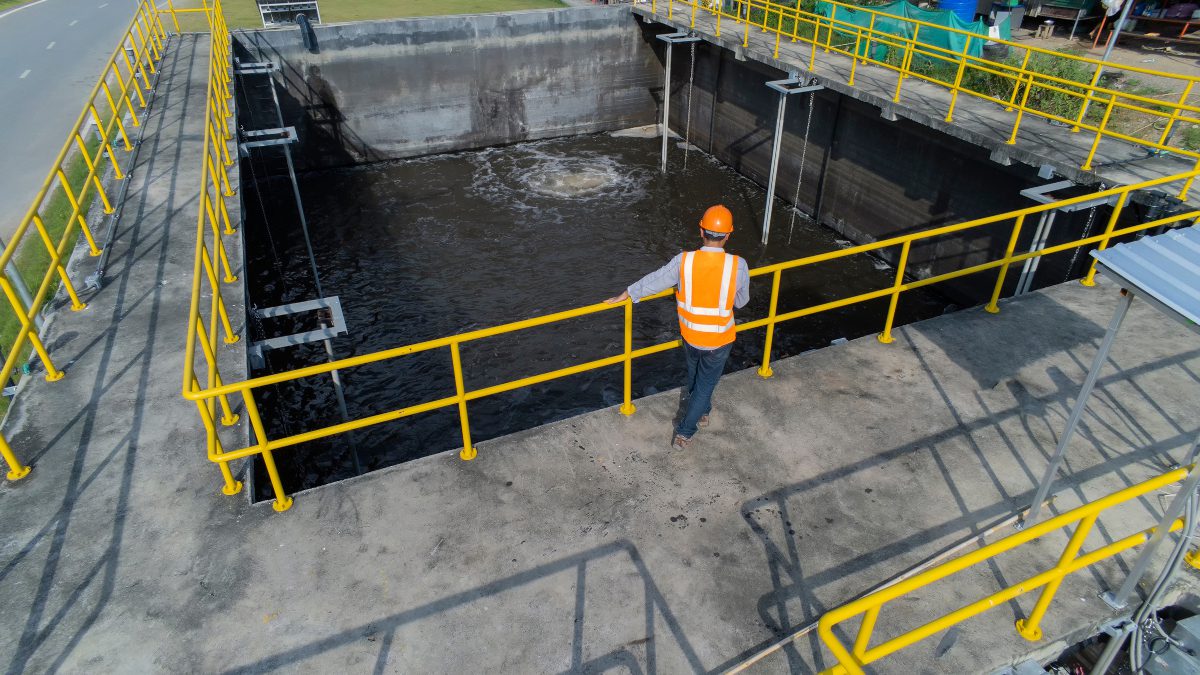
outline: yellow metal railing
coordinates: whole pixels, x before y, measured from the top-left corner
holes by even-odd
[[[743,47],[749,46],[752,29],[772,34],[776,59],[783,41],[809,43],[808,70],[816,70],[818,50],[851,57],[847,83],[853,87],[858,64],[872,64],[898,73],[892,99],[899,103],[904,82],[910,76],[948,89],[951,94],[944,120],[951,123],[960,93],[999,105],[1016,114],[1006,143],[1014,145],[1025,114],[1070,126],[1072,131],[1086,131],[1095,134],[1081,169],[1090,170],[1102,138],[1117,139],[1155,151],[1176,153],[1197,160],[1196,168],[1200,169],[1200,149],[1190,149],[1170,140],[1179,123],[1200,124],[1200,106],[1188,103],[1200,76],[1162,72],[1053,51],[913,19],[886,14],[864,7],[833,1],[825,4],[834,9],[829,16],[802,10],[799,2],[790,5],[761,0],[740,0],[727,4],[702,0],[653,0],[651,11],[657,14],[665,4],[667,19],[681,13],[695,29],[698,14],[713,17],[715,36],[720,37],[723,21],[741,34]],[[1177,99],[1168,101],[1099,85],[1104,73],[1124,72],[1153,76],[1156,82],[1169,82],[1181,90]],[[1018,65],[971,55],[971,46],[978,47],[985,41],[1005,45],[1022,55]],[[1139,138],[1113,128],[1114,112],[1137,116],[1141,125],[1156,130],[1156,138]],[[920,41],[920,32],[955,34],[963,40],[962,50],[953,50]],[[1090,72],[1086,81],[1065,78],[1045,71],[1059,70],[1053,64],[1069,64]],[[1057,96],[1073,103],[1068,111],[1047,109],[1033,104],[1039,96]],[[877,17],[881,23],[902,24],[905,36],[875,28]],[[983,91],[972,80],[989,80],[1007,93]],[[884,46],[896,58],[874,56],[872,46]],[[868,16],[866,27],[837,17]],[[1190,181],[1181,189],[1181,198],[1186,198]]]
[[[239,418],[232,410],[227,396],[200,398],[194,393],[223,386],[218,367],[219,337],[227,344],[237,343],[240,337],[233,331],[221,292],[221,285],[236,282],[222,236],[236,234],[224,199],[235,194],[228,176],[228,171],[235,161],[229,150],[229,142],[233,137],[230,121],[233,116],[231,80],[231,43],[220,0],[199,9],[171,9],[175,13],[202,12],[207,20],[211,36],[204,119],[204,131],[192,292],[185,352],[184,394],[195,401],[207,433],[208,456],[221,456],[221,447],[216,428],[218,403],[220,407],[222,425],[234,425]],[[223,493],[232,495],[241,491],[242,483],[234,479],[226,461],[220,467],[224,481]],[[270,452],[264,452],[263,458],[270,471],[278,492],[283,493]],[[209,294],[208,321],[201,316],[201,299],[206,283]],[[197,346],[208,368],[198,375],[195,367]],[[251,414],[257,420],[257,411]]]
[[[137,4],[134,16],[106,63],[97,82],[85,98],[83,108],[32,203],[0,255],[0,286],[18,325],[10,348],[0,370],[0,382],[8,383],[31,347],[45,368],[48,382],[63,378],[63,372],[56,367],[38,333],[38,315],[61,283],[75,312],[85,308],[64,266],[81,232],[93,257],[102,253],[86,220],[93,200],[98,196],[106,214],[115,210],[101,178],[109,165],[116,181],[126,178],[120,164],[134,151],[130,128],[142,125],[139,113],[145,110],[167,37],[154,4],[148,0]],[[31,470],[19,460],[5,439],[0,435],[0,455],[8,466],[7,479],[20,480]],[[94,126],[98,140],[90,138]]]
[[[599,303],[557,313],[233,383],[223,383],[218,368],[218,335],[227,343],[237,342],[221,298],[219,275],[233,281],[221,241],[221,233],[233,234],[219,192],[229,193],[224,168],[230,161],[224,147],[229,135],[224,119],[230,114],[223,102],[228,96],[228,80],[222,77],[227,62],[215,63],[210,89],[203,186],[197,228],[197,247],[182,394],[197,404],[207,435],[207,457],[220,466],[227,495],[242,489],[228,468],[228,462],[261,455],[274,492],[274,509],[284,511],[293,503],[283,489],[272,453],[289,447],[447,407],[458,409],[462,440],[461,459],[475,458],[468,412],[470,401],[595,369],[621,365],[624,373],[622,414],[632,414],[632,361],[681,346],[679,340],[633,349],[633,304],[613,305]],[[1139,190],[1191,182],[1199,170],[1019,210],[763,267],[751,271],[752,278],[771,276],[772,289],[768,315],[736,326],[739,332],[766,327],[763,362],[758,374],[769,378],[773,336],[776,324],[841,307],[881,298],[890,298],[880,342],[892,342],[891,332],[899,298],[902,292],[993,269],[998,273],[986,310],[994,313],[1010,265],[1032,258],[1094,244],[1103,250],[1112,239],[1152,228],[1200,219],[1199,210],[1119,229],[1117,224],[1131,194]],[[426,402],[278,438],[268,436],[254,393],[264,387],[390,360],[438,349],[447,349],[455,384],[455,394]],[[466,388],[460,354],[462,344],[617,309],[623,312],[624,339],[621,353],[483,388]],[[781,275],[788,270],[845,257],[898,248],[895,280],[888,287],[784,313],[777,313]],[[919,280],[906,280],[909,253],[913,244],[993,225],[1008,225],[1007,244],[1004,257]],[[1024,223],[1029,216],[1105,197],[1116,201],[1103,233],[1026,253],[1014,253]],[[236,422],[232,397],[240,398],[250,421],[253,434],[251,445],[227,451],[217,429],[217,408],[225,425]],[[206,292],[210,299],[206,317],[201,312],[201,299]],[[1094,266],[1082,282],[1092,285]],[[669,296],[669,290],[646,300]]]
[[[1028,617],[1015,622],[1018,633],[1029,641],[1042,638],[1040,623],[1065,577],[1144,543],[1154,534],[1155,527],[1138,532],[1086,553],[1080,552],[1098,517],[1107,510],[1184,479],[1194,467],[1175,470],[1122,490],[1020,531],[986,546],[828,612],[821,617],[817,625],[820,638],[840,662],[823,673],[827,675],[861,674],[865,666],[959,623],[1028,593],[1043,589]],[[1055,564],[1044,571],[872,647],[870,643],[883,606],[896,599],[1039,538],[1072,526],[1074,530]],[[852,647],[848,649],[834,633],[834,628],[858,616],[862,617]],[[1180,529],[1184,524],[1181,518],[1170,523],[1169,531]]]

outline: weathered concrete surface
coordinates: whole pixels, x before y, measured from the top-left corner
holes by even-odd
[[[724,32],[717,38],[715,23],[709,15],[699,12],[694,30],[707,41],[720,45],[745,58],[756,60],[785,72],[791,71],[813,76],[831,90],[869,104],[887,114],[904,118],[986,149],[1000,161],[1018,161],[1034,168],[1049,163],[1059,174],[1078,183],[1128,184],[1190,171],[1195,163],[1176,157],[1147,158],[1145,150],[1115,139],[1103,139],[1094,160],[1094,171],[1080,170],[1095,136],[1087,133],[1071,133],[1068,128],[1051,125],[1040,119],[1024,119],[1015,144],[1007,145],[1016,114],[989,102],[965,96],[959,98],[952,123],[943,119],[950,104],[950,92],[944,87],[912,78],[905,80],[899,104],[892,101],[898,75],[893,71],[864,65],[855,70],[853,87],[848,84],[852,60],[839,54],[817,49],[813,71],[808,70],[811,44],[783,40],[775,58],[775,34],[750,29],[748,47],[742,48],[743,31],[739,25],[723,22]],[[675,30],[687,30],[690,16],[679,13],[669,20],[662,6],[656,15],[646,6],[634,7],[635,14]],[[1194,190],[1188,201],[1200,204],[1200,198]]]
[[[316,53],[305,48],[299,29],[239,31],[233,37],[243,58],[279,63],[285,88],[281,93],[286,123],[297,126],[302,142],[299,158],[305,168],[336,166],[638,126],[654,121],[657,108],[655,94],[661,90],[661,66],[635,25],[628,6],[598,7],[436,17],[315,26]]]
[[[631,419],[608,409],[483,444],[470,464],[450,452],[298,495],[286,515],[219,494],[218,471],[205,460],[196,412],[177,393],[191,252],[198,117],[178,121],[204,94],[173,76],[145,159],[137,218],[126,219],[112,285],[91,300],[93,315],[62,315],[52,328],[56,352],[72,362],[67,381],[29,383],[10,431],[16,447],[36,464],[29,479],[0,487],[4,521],[0,554],[0,648],[10,671],[395,672],[560,672],[565,671],[706,672],[720,670],[846,599],[1005,515],[1029,499],[1116,299],[1115,287],[1068,284],[1003,303],[998,317],[971,310],[900,329],[890,347],[867,338],[779,362],[769,382],[749,370],[727,376],[718,391],[716,420],[684,454],[667,450],[675,392],[642,399]],[[1070,455],[1060,509],[1153,475],[1197,433],[1194,405],[1200,362],[1195,336],[1141,303],[1134,308]],[[1010,626],[1031,604],[1027,599],[973,620],[941,659],[928,641],[880,663],[878,672],[986,672],[1031,648]],[[897,631],[1052,563],[1066,537],[1048,536],[1025,549],[898,603],[881,618],[881,633]],[[1068,579],[1044,624],[1047,654],[1109,615],[1094,593],[1121,578],[1118,564]],[[1104,518],[1089,547],[1147,526],[1163,503],[1153,496]],[[830,664],[810,639],[758,666],[760,672],[808,671]],[[167,69],[201,68],[204,44],[187,43],[169,58]]]
[[[126,671],[545,672],[623,668],[643,672],[707,672],[721,669],[861,591],[1011,512],[1029,499],[1115,303],[1115,287],[1067,284],[1003,303],[1000,316],[970,310],[901,329],[890,347],[868,338],[779,362],[769,382],[748,371],[729,375],[718,390],[716,420],[685,454],[667,450],[675,392],[640,400],[631,419],[608,409],[483,444],[470,464],[450,452],[298,495],[285,515],[220,494],[218,471],[204,459],[203,435],[194,408],[178,395],[194,230],[206,43],[191,38],[173,46],[112,263],[113,283],[91,298],[89,311],[57,317],[48,340],[69,374],[61,383],[28,382],[6,430],[18,452],[36,466],[30,478],[0,487],[0,652],[9,671]],[[1200,360],[1196,337],[1144,305],[1136,303],[1070,455],[1060,510],[1158,473],[1198,433],[1194,407]],[[936,658],[932,639],[879,664],[878,672],[985,672],[1031,649],[1010,627],[1031,606],[1028,598],[968,623],[944,657]],[[880,631],[898,631],[1053,562],[1066,537],[1049,536],[1020,552],[930,589],[884,612]],[[1069,578],[1045,622],[1045,653],[1109,615],[1094,593],[1121,578],[1118,563]],[[1088,547],[1145,527],[1162,506],[1161,497],[1149,497],[1105,518]],[[760,672],[808,671],[829,664],[809,639],[762,664]],[[229,349],[226,375],[233,380],[239,349]]]

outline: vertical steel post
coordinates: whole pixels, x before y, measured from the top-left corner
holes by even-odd
[[[1189,496],[1196,491],[1200,478],[1200,470],[1193,466],[1154,530],[1153,534],[1142,550],[1125,580],[1118,591],[1102,593],[1101,598],[1113,608],[1119,609],[1125,606],[1126,600],[1149,566],[1155,553],[1168,532],[1172,523],[1182,514]],[[1194,523],[1188,522],[1180,536],[1188,536],[1188,530],[1194,529]]]
[[[624,311],[624,380],[624,400],[619,412],[627,416],[636,413],[636,408],[632,402],[632,333],[633,305],[632,299],[627,299]]]
[[[778,163],[783,132],[787,95],[780,91],[777,112],[777,117],[775,125],[768,183],[762,230],[762,245],[766,246],[768,242],[778,169]]]
[[[1054,477],[1062,461],[1066,449],[1074,434],[1103,365],[1110,351],[1112,344],[1134,298],[1133,292],[1124,291],[1100,346],[1068,419],[1067,424],[1038,488],[1027,515],[1021,521],[1030,522],[1037,516],[1053,482]]]
[[[660,127],[662,136],[661,159],[661,171],[666,174],[667,168],[667,159],[669,136],[669,120],[671,73],[673,44],[667,40],[664,81],[662,121]]]

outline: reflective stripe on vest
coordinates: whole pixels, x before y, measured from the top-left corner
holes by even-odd
[[[732,341],[735,324],[733,317],[733,306],[736,293],[737,256],[723,252],[693,251],[684,253],[681,263],[679,289],[676,296],[681,331],[685,340],[695,345],[709,347],[721,346]],[[709,256],[721,256],[720,263]]]

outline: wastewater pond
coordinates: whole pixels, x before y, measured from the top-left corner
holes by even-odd
[[[584,306],[616,294],[681,251],[698,246],[697,222],[708,205],[721,202],[733,211],[736,229],[728,248],[756,267],[851,246],[776,199],[769,246],[760,245],[765,190],[703,152],[672,144],[667,174],[659,172],[660,140],[598,134],[303,174],[299,182],[323,293],[340,299],[348,332],[329,341],[335,359],[361,355]],[[451,406],[281,450],[275,453],[285,488],[290,493],[462,446],[457,406]],[[623,352],[623,311],[619,309],[462,344],[461,358],[465,387],[469,392]],[[275,178],[246,191],[248,289],[252,306],[262,308],[316,298],[317,292],[289,183]],[[623,393],[622,366],[615,365],[475,400],[469,404],[470,427],[475,443],[587,412],[620,405]],[[451,349],[442,347],[340,371],[347,415],[357,420],[455,395]],[[856,255],[791,270],[781,277],[780,313],[890,286],[895,271],[874,257]],[[256,394],[272,439],[343,422],[332,378],[322,375],[264,388]],[[880,331],[888,302],[886,298],[808,316],[777,326],[772,357],[778,359]],[[684,371],[680,350],[670,350],[634,361],[632,384],[634,398],[678,387]],[[635,305],[632,342],[635,349],[678,338],[674,302],[662,299]],[[326,347],[319,342],[270,351],[255,376],[325,362]],[[941,314],[948,302],[932,294],[914,290],[900,298],[897,325]],[[758,366],[763,356],[765,328],[739,333],[726,372]],[[770,302],[770,276],[752,279],[750,304],[736,313],[740,322],[765,316]],[[306,327],[250,319],[254,340]],[[270,498],[270,487],[260,461],[255,469],[256,499]],[[272,170],[265,159],[255,163],[258,178]],[[669,446],[671,429],[663,428],[663,450]]]

